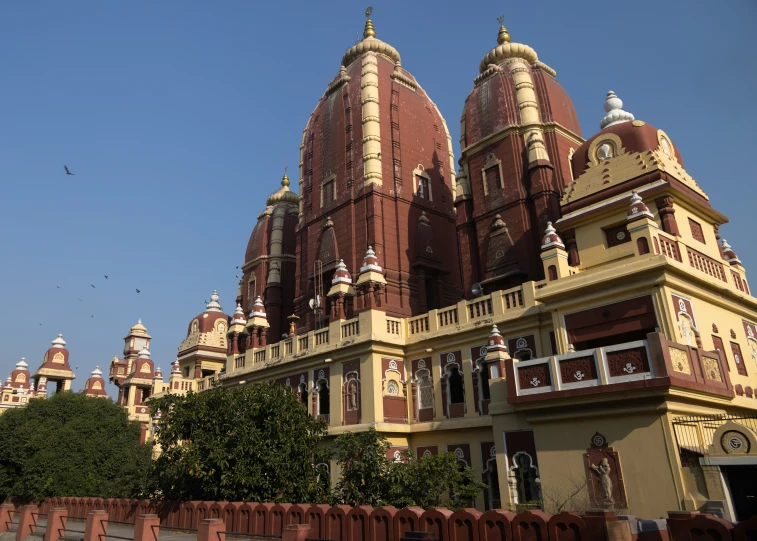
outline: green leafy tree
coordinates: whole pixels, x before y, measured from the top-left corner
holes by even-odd
[[[445,453],[434,456],[417,459],[407,452],[402,453],[401,460],[394,462],[386,457],[390,445],[386,437],[373,429],[359,433],[344,433],[336,438],[333,448],[333,457],[341,468],[342,476],[331,497],[334,503],[354,505],[393,505],[399,508],[414,505],[425,508],[443,506],[454,509],[469,506],[472,499],[478,495],[486,486],[476,480],[472,470],[458,461],[454,453]]]
[[[364,432],[345,432],[337,437],[332,448],[332,456],[341,468],[341,477],[333,491],[332,498],[335,504],[360,505],[370,505],[375,507],[388,504],[387,497],[390,489],[388,471],[391,464],[386,455],[390,445],[385,436],[372,428]]]
[[[26,407],[9,410],[0,417],[0,499],[11,497],[24,501],[39,500],[49,497],[77,496],[82,497],[136,497],[142,495],[145,489],[151,465],[151,445],[140,444],[140,428],[137,423],[129,422],[126,411],[108,399],[89,397],[79,393],[63,392],[46,399],[31,400]]]
[[[310,415],[293,394],[276,383],[260,383],[228,389],[217,387],[201,393],[190,393],[184,396],[169,395],[151,401],[151,406],[162,411],[156,439],[163,450],[154,467],[155,493],[168,500],[199,500],[289,502],[325,501],[328,493],[328,479],[312,465],[326,431],[326,424]]]

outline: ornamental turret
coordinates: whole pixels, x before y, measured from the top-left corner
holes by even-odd
[[[69,352],[66,348],[66,342],[60,333],[56,338],[52,340],[51,346],[44,355],[42,363],[34,373],[33,378],[38,388],[40,380],[44,377],[49,382],[54,382],[56,385],[56,392],[70,390],[72,380],[76,377],[71,368],[69,362]]]
[[[107,393],[105,389],[105,382],[102,376],[102,372],[97,365],[92,372],[90,378],[85,382],[84,393],[89,396],[107,398]]]

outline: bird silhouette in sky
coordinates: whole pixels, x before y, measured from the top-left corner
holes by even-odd
[[[93,314],[92,316],[91,314],[91,318],[94,318]]]
[[[70,172],[69,167],[68,169],[67,165],[64,165],[64,168],[67,175],[75,176],[74,175],[74,174]]]
[[[56,288],[60,288],[60,286],[58,285],[56,285]]]
[[[239,269],[239,266],[238,265],[234,268]]]
[[[39,326],[42,326],[42,323],[39,323]]]
[[[107,280],[108,279],[108,275],[104,275],[105,279]]]
[[[96,288],[95,285],[91,284],[90,284],[92,288]]]
[[[77,299],[81,302],[82,302],[84,301],[80,298]]]
[[[140,293],[140,289],[136,289],[136,293],[139,294]]]

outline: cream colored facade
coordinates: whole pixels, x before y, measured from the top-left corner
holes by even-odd
[[[669,510],[721,506],[728,517],[737,518],[725,467],[757,464],[754,423],[757,412],[757,343],[749,334],[757,320],[757,302],[748,292],[745,271],[730,247],[720,245],[716,228],[725,219],[706,204],[706,195],[683,169],[659,147],[649,152],[627,152],[620,137],[614,136],[615,156],[590,166],[566,189],[563,206],[607,190],[607,169],[617,192],[565,213],[556,224],[556,242],[546,238],[542,253],[547,279],[491,294],[411,318],[393,318],[378,310],[362,311],[355,319],[331,321],[326,328],[229,356],[220,382],[227,387],[267,380],[287,381],[305,376],[308,409],[321,415],[319,378],[329,383],[329,435],[374,427],[388,436],[395,450],[409,447],[414,453],[452,451],[491,485],[493,470],[499,487],[475,500],[478,509],[524,505],[521,483],[528,482],[507,447],[508,438],[532,436],[536,497],[558,501],[569,487],[582,484],[583,499],[590,503],[593,479],[584,458],[598,433],[605,441],[597,449],[616,453],[624,497],[614,496],[614,507],[645,517],[661,516]],[[498,369],[473,350],[487,344],[494,324],[510,348]],[[714,431],[728,420],[717,416],[744,417],[733,422],[749,453],[722,448]],[[421,395],[418,362],[423,359],[433,381],[431,416],[420,416]],[[451,372],[444,370],[452,354],[461,371],[464,401],[453,408]],[[403,421],[387,420],[388,399],[404,398]],[[536,379],[520,380],[520,374],[530,368],[540,369],[550,382],[529,388]],[[596,331],[570,328],[582,324],[578,312],[608,320],[597,324]],[[562,374],[577,358],[597,374]],[[645,365],[616,365],[628,352],[642,352]],[[358,415],[348,411],[353,392],[347,387],[358,373]],[[657,205],[675,209],[676,235],[665,231],[670,227]],[[669,175],[658,180],[621,187],[653,170]],[[398,368],[397,385],[389,395],[387,360]],[[573,229],[575,254],[571,255],[558,234]],[[616,229],[623,232],[621,243],[612,246],[608,234]],[[570,341],[582,331],[593,337],[577,345]],[[595,152],[603,141],[601,135],[588,151]],[[483,374],[488,369],[488,394]],[[669,138],[659,130],[659,141]]]

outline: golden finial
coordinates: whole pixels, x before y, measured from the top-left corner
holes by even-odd
[[[283,177],[281,181],[282,188],[283,187],[287,187],[290,185],[290,181],[288,177],[287,172],[288,166],[285,166],[285,169]]]
[[[504,16],[499,16],[497,19],[501,26],[500,27],[497,39],[498,44],[502,45],[503,43],[510,42],[510,36],[507,30],[503,24],[504,20]]]
[[[375,38],[376,36],[375,30],[372,22],[370,18],[372,11],[372,7],[370,6],[365,10],[365,15],[367,19],[366,21],[363,35],[364,39],[370,38]]]

